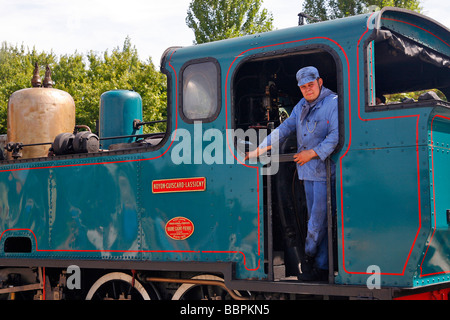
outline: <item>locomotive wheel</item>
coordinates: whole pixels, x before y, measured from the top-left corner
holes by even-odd
[[[149,300],[151,299],[147,291],[141,283],[128,274],[120,272],[112,272],[100,277],[91,287],[86,297],[86,300]]]
[[[218,286],[212,285],[193,284],[189,283],[183,283],[177,290],[173,295],[172,300],[231,300],[230,294],[224,289]],[[219,277],[214,275],[207,275],[200,275],[190,278],[193,280],[207,280],[218,281],[223,282],[223,279]],[[240,292],[234,291],[237,296],[241,296]]]

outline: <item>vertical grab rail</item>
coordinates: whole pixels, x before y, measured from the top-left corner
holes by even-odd
[[[332,191],[331,162],[330,156],[326,160],[327,182],[327,221],[328,233],[327,231],[328,239],[328,255],[329,271],[328,280],[329,284],[334,284],[334,259],[333,228],[333,221]]]

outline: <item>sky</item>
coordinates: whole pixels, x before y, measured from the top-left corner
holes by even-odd
[[[185,20],[190,0],[129,0],[125,1],[109,0],[0,0],[0,42],[6,42],[11,45],[24,46],[30,50],[34,48],[38,51],[53,52],[58,56],[75,53],[86,54],[92,50],[97,53],[110,52],[115,48],[122,46],[126,37],[130,37],[132,45],[136,47],[140,59],[146,61],[150,56],[155,66],[159,67],[160,59],[165,49],[172,46],[191,46],[195,37],[193,31],[187,27]],[[298,25],[298,14],[301,10],[303,0],[264,0],[263,7],[272,12],[274,19],[274,26],[277,30]],[[426,15],[450,29],[450,2],[446,0],[420,0]]]

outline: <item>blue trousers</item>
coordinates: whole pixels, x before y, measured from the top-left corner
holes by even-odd
[[[307,235],[305,245],[305,252],[308,256],[315,257],[315,267],[321,269],[328,270],[328,253],[327,204],[327,181],[306,181],[305,179],[304,184],[308,213]]]

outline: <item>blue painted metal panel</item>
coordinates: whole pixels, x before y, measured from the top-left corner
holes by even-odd
[[[449,272],[450,268],[449,262],[450,256],[450,222],[447,213],[450,207],[450,199],[449,195],[450,185],[450,160],[449,156],[450,134],[450,114],[449,110],[441,108],[436,108],[430,116],[428,129],[429,133],[429,144],[428,151],[430,162],[429,169],[430,203],[431,211],[430,218],[431,228],[419,267],[419,275],[415,279],[415,284],[419,286],[445,282],[450,280],[450,276]]]
[[[136,92],[128,90],[114,90],[103,93],[100,98],[99,119],[99,137],[102,138],[122,136],[130,136],[144,133],[142,127],[136,130],[133,126],[133,121],[136,120],[143,121],[142,106],[142,100],[139,94]],[[101,142],[103,148],[106,149],[112,144],[125,143],[130,143],[136,140],[133,137],[119,139],[103,140]]]

